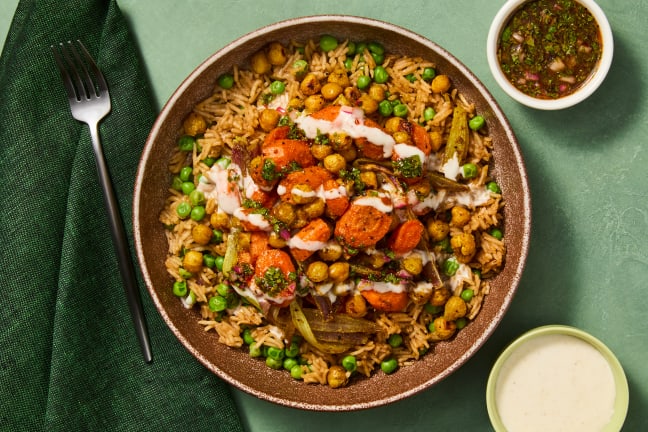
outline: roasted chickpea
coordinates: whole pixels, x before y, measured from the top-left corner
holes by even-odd
[[[322,260],[332,262],[330,261],[335,261],[341,257],[342,253],[342,249],[341,245],[336,242],[329,242],[326,246],[318,251],[318,255]]]
[[[353,104],[342,94],[341,94],[331,103],[334,105],[346,106],[350,106]]]
[[[210,219],[210,225],[215,229],[221,229],[229,227],[229,217],[226,213],[222,212],[216,212],[211,214]]]
[[[279,220],[287,225],[291,225],[295,220],[296,216],[295,208],[289,202],[282,201],[273,207],[272,212],[273,216]]]
[[[429,182],[430,181],[422,180],[410,186],[409,189],[414,191],[417,195],[422,196],[426,196],[430,194],[431,190],[431,186]]]
[[[201,245],[207,245],[211,240],[213,233],[212,229],[205,225],[199,224],[193,227],[191,232],[194,242]]]
[[[186,252],[183,258],[182,265],[184,269],[192,273],[198,273],[201,271],[203,264],[203,254],[200,252],[191,250]]]
[[[418,275],[422,272],[423,266],[421,257],[417,254],[413,254],[403,258],[402,263],[403,269],[409,273],[414,276]]]
[[[433,322],[434,331],[433,334],[438,340],[443,340],[448,339],[453,336],[456,330],[456,325],[453,321],[449,321],[441,316],[436,318]]]
[[[328,267],[328,277],[334,282],[339,283],[343,282],[348,279],[350,267],[348,263],[340,261],[341,262],[336,262],[332,264]]]
[[[327,100],[333,100],[341,94],[343,90],[339,84],[330,82],[322,86],[321,91],[322,96]]]
[[[347,149],[353,145],[353,141],[352,137],[347,134],[343,132],[335,132],[329,136],[330,141],[330,145],[337,151]]]
[[[348,100],[353,101],[357,100],[362,94],[359,89],[356,88],[358,87],[346,87],[343,92],[344,95]]]
[[[451,217],[450,226],[460,228],[466,225],[470,220],[470,213],[465,207],[459,206],[454,206],[451,210]]]
[[[380,102],[385,99],[385,91],[384,87],[381,86],[376,84],[372,84],[369,89],[368,93],[370,97],[378,102]]]
[[[431,90],[435,93],[445,93],[450,89],[451,85],[449,77],[442,74],[435,76],[431,83]]]
[[[302,209],[308,221],[316,218],[320,216],[324,213],[325,209],[325,202],[322,198],[316,198],[313,202],[303,205]]]
[[[259,51],[252,56],[251,61],[251,67],[253,71],[258,74],[266,74],[271,70],[272,66],[268,59],[264,51]]]
[[[185,119],[183,123],[183,127],[185,134],[196,137],[195,136],[201,134],[205,132],[207,125],[206,121],[199,113],[191,112]]]
[[[364,183],[367,188],[370,188],[377,189],[378,185],[377,177],[375,172],[373,171],[364,171],[360,173],[360,180]]]
[[[393,137],[395,142],[398,144],[407,144],[411,143],[411,138],[409,134],[407,132],[403,131],[398,131],[392,134]]]
[[[469,263],[476,252],[476,244],[474,236],[470,233],[465,233],[463,232],[456,235],[453,235],[450,240],[450,244],[453,250],[458,261],[465,264]]]
[[[429,302],[434,306],[443,306],[448,299],[451,295],[450,291],[446,287],[442,286],[435,289],[431,297]]]
[[[358,100],[357,105],[362,108],[365,114],[371,114],[377,111],[378,107],[378,102],[367,94],[363,94]]]
[[[465,302],[461,297],[457,296],[451,296],[446,303],[444,309],[444,317],[446,321],[454,321],[465,316],[467,313],[467,306]]]
[[[327,78],[328,83],[334,83],[338,84],[341,88],[345,88],[350,86],[350,82],[346,71],[340,68],[336,68],[333,72],[331,72]]]
[[[323,108],[326,102],[324,96],[321,94],[316,94],[309,96],[305,99],[304,104],[305,109],[310,112],[314,112],[318,111]]]
[[[277,233],[273,231],[269,234],[268,239],[268,244],[274,248],[279,249],[280,249],[286,246],[287,242]]]
[[[366,301],[362,295],[358,293],[353,295],[349,297],[345,304],[345,313],[350,316],[356,318],[360,318],[364,317],[367,313],[367,308]]]
[[[278,65],[282,65],[286,62],[287,58],[286,51],[282,44],[278,42],[271,42],[268,48],[267,56],[269,63],[276,66]]]
[[[290,227],[294,229],[298,229],[302,228],[307,225],[310,220],[307,215],[305,211],[300,208],[296,210],[296,217],[292,223],[291,222]]]
[[[354,161],[357,157],[357,150],[355,146],[350,146],[349,148],[345,149],[341,149],[337,152],[343,157],[346,162],[350,162]]]
[[[443,143],[443,137],[442,133],[436,130],[434,130],[429,132],[430,141],[432,152],[436,152],[442,147]]]
[[[400,124],[403,120],[401,118],[397,117],[390,117],[385,123],[385,130],[389,133],[393,135],[396,132],[400,131]]]
[[[330,367],[327,373],[327,381],[328,385],[332,388],[338,388],[343,387],[347,384],[348,380],[347,373],[346,369],[340,365],[335,365]]]
[[[337,173],[346,167],[346,160],[340,153],[335,153],[325,157],[323,161],[324,167],[329,171],[333,173]]]
[[[373,253],[375,254],[371,254],[367,259],[367,262],[370,267],[374,269],[379,269],[383,267],[387,261],[387,257],[381,253]]]
[[[304,106],[305,101],[299,98],[295,97],[290,99],[288,103],[287,108],[290,108],[298,110],[302,110]]]
[[[291,193],[291,197],[294,202],[299,205],[302,204],[307,204],[312,202],[316,199],[316,195],[312,188],[307,184],[297,184],[292,188]]]
[[[308,73],[304,78],[300,84],[300,90],[304,95],[308,96],[313,95],[319,92],[321,88],[321,85],[316,75],[312,73]]]
[[[311,147],[311,152],[314,158],[318,160],[322,160],[328,156],[332,154],[333,150],[331,146],[330,145],[318,144],[313,144]]]
[[[306,270],[306,275],[312,282],[319,283],[325,281],[328,277],[328,273],[329,267],[325,262],[321,261],[314,261],[309,264]]]
[[[264,109],[259,116],[259,125],[264,131],[268,132],[275,128],[279,121],[281,116],[279,112],[274,109]]]
[[[444,221],[434,219],[430,219],[427,223],[427,230],[431,240],[438,242],[446,238],[450,230],[449,224]]]

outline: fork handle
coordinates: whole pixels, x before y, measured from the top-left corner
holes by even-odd
[[[141,299],[139,294],[136,276],[123,223],[103,153],[99,136],[97,125],[89,125],[99,179],[103,192],[104,202],[108,215],[113,243],[117,257],[119,270],[127,299],[128,305],[144,360],[149,364],[152,360],[152,354]]]

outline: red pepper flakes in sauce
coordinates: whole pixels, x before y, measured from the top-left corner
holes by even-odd
[[[525,94],[541,99],[556,99],[573,93],[586,81],[600,60],[602,47],[599,26],[590,12],[578,2],[569,0],[535,0],[525,4],[513,14],[500,36],[498,43],[498,59],[502,70],[512,84]]]

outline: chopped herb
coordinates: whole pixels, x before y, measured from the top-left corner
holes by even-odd
[[[276,169],[276,165],[272,159],[266,158],[263,163],[262,171],[261,175],[264,180],[271,181],[277,180],[281,174]]]
[[[366,186],[364,182],[362,181],[361,176],[361,171],[356,168],[352,168],[350,171],[346,170],[340,170],[339,175],[342,180],[353,181],[354,190],[356,194],[361,194],[364,190]]]
[[[318,128],[317,134],[314,141],[315,141],[315,144],[324,145],[328,145],[330,141],[327,135],[325,134],[320,133],[319,129]]]
[[[414,178],[422,176],[422,164],[421,159],[419,155],[414,155],[409,157],[393,161],[392,164],[394,168],[396,174],[398,174],[405,178]]]
[[[282,271],[277,267],[272,266],[267,269],[263,277],[255,277],[255,283],[262,291],[272,297],[276,296],[287,287],[296,278],[296,274],[293,272],[294,276],[290,276],[286,277]]]

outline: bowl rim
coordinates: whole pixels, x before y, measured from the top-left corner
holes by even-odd
[[[205,367],[220,378],[241,390],[260,399],[290,407],[316,411],[353,411],[386,405],[409,397],[431,387],[453,373],[469,360],[483,345],[500,323],[503,316],[509,308],[520,282],[530,247],[531,235],[531,196],[526,168],[520,147],[508,119],[490,91],[485,86],[481,80],[456,57],[435,42],[408,29],[392,23],[371,18],[349,15],[326,14],[302,16],[288,19],[269,24],[236,38],[211,54],[186,77],[172,94],[162,108],[152,127],[141,157],[136,178],[133,201],[133,224],[137,257],[148,292],[166,324],[185,348]],[[298,402],[290,401],[261,391],[232,377],[211,362],[207,356],[193,348],[191,341],[176,327],[154,287],[151,274],[146,262],[140,224],[141,211],[139,202],[143,199],[142,180],[146,173],[145,161],[152,157],[153,144],[172,111],[172,107],[176,104],[186,90],[221,57],[255,39],[291,25],[326,23],[330,21],[367,26],[388,31],[396,31],[415,42],[435,51],[469,80],[476,90],[482,94],[494,116],[500,120],[502,129],[510,143],[512,156],[515,161],[522,181],[520,185],[520,205],[526,217],[522,225],[523,231],[521,239],[517,265],[511,270],[512,276],[508,291],[495,317],[484,329],[475,342],[439,375],[414,385],[407,390],[391,396],[378,396],[372,400],[348,404],[343,401],[333,404]]]
[[[559,324],[553,324],[537,327],[527,331],[516,338],[500,353],[489,374],[486,389],[486,401],[488,414],[492,425],[496,432],[507,432],[497,409],[496,396],[496,384],[501,371],[502,367],[515,351],[527,342],[541,336],[550,335],[562,335],[574,337],[586,342],[600,353],[610,367],[614,379],[616,392],[614,404],[614,413],[602,432],[618,432],[623,426],[627,413],[629,402],[629,389],[627,379],[621,363],[609,347],[600,340],[588,332],[572,326]]]
[[[594,0],[575,0],[590,11],[598,23],[602,41],[603,49],[601,57],[595,71],[577,91],[567,96],[556,99],[541,99],[532,97],[517,89],[506,77],[501,70],[497,56],[497,46],[500,33],[514,12],[524,4],[535,0],[509,0],[499,9],[492,22],[487,36],[486,47],[487,61],[492,74],[499,86],[512,98],[518,102],[535,109],[546,110],[560,110],[576,105],[587,98],[597,90],[606,77],[612,62],[614,51],[614,39],[610,24],[603,10]]]

